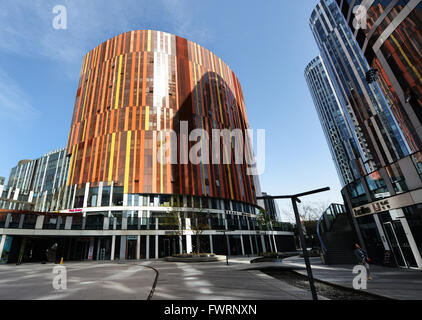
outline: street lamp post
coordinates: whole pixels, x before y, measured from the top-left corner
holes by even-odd
[[[310,262],[306,246],[306,243],[301,224],[299,212],[297,207],[297,203],[300,203],[299,197],[305,196],[322,192],[328,191],[331,189],[328,187],[324,188],[293,195],[279,196],[267,196],[257,197],[257,199],[291,199],[291,200],[295,215],[296,223],[299,235],[301,245],[304,257],[307,273],[312,295],[313,300],[318,300],[318,298],[315,286]]]

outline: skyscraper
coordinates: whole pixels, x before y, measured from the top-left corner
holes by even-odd
[[[70,158],[66,156],[66,148],[52,151],[37,159],[33,160],[23,160],[19,161],[18,165],[11,169],[7,185],[8,193],[7,191],[8,198],[16,200],[20,199],[24,199],[31,203],[34,202],[34,210],[41,211],[47,211],[60,209],[62,204],[58,201],[63,195],[69,164]],[[20,204],[15,204],[7,208],[14,209],[18,209]]]
[[[368,61],[369,65],[377,74],[377,79],[384,94],[388,101],[412,153],[420,151],[422,147],[422,58],[422,0],[412,1],[383,0],[379,1],[356,1],[349,3],[345,1],[336,0],[353,31],[359,45]],[[353,8],[359,5],[364,6],[367,15],[362,26],[353,26],[354,19]]]
[[[353,152],[356,148],[348,127],[346,126],[345,119],[341,105],[322,59],[318,56],[309,63],[305,70],[305,77],[315,105],[328,145],[340,179],[342,187],[354,181],[358,174],[354,160]]]
[[[311,14],[310,26],[320,50],[321,56],[338,97],[345,123],[352,135],[356,148],[353,153],[356,167],[359,174],[354,180],[343,188],[342,193],[359,235],[370,253],[378,263],[382,263],[385,251],[392,251],[398,266],[422,268],[421,250],[422,246],[421,230],[419,226],[422,219],[422,204],[421,158],[420,153],[416,153],[418,142],[417,126],[412,128],[409,124],[417,124],[416,114],[408,114],[407,121],[405,112],[410,109],[394,102],[394,88],[390,88],[368,62],[359,45],[362,39],[356,39],[348,23],[354,22],[351,13],[358,1],[348,1],[349,7],[346,7],[346,1],[341,1],[343,13],[336,1],[322,0]],[[389,21],[380,14],[379,22],[383,21],[380,27],[385,28],[384,36],[395,28],[383,25]],[[384,11],[389,12],[396,5],[403,5],[394,0]],[[372,1],[363,1],[362,5],[370,6]],[[408,7],[399,17],[406,17]],[[420,56],[414,61],[416,66],[420,61]],[[411,1],[412,5],[419,1]]]

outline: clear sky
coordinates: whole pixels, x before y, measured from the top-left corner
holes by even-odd
[[[141,29],[151,29],[169,32],[196,42],[213,52],[225,61],[237,75],[243,88],[251,127],[255,129],[266,129],[266,169],[261,178],[262,190],[272,194],[290,194],[330,185],[332,191],[316,196],[308,197],[309,201],[341,202],[340,185],[303,73],[307,64],[319,53],[308,24],[308,19],[318,0],[302,0],[298,1],[276,0],[253,1],[249,0],[125,0],[114,1],[98,0],[33,0],[0,1],[0,176],[8,177],[10,170],[19,160],[36,158],[49,151],[66,145],[82,58],[85,53],[109,38],[126,31]],[[55,30],[52,25],[54,15],[52,11],[55,5],[64,5],[67,9],[67,30]],[[288,204],[280,203],[281,207]]]

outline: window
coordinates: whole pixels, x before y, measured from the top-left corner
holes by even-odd
[[[102,191],[101,206],[109,206],[110,202],[110,193],[111,187],[109,186],[105,186]]]
[[[406,184],[405,179],[402,173],[400,166],[396,163],[386,167],[387,172],[390,178],[392,184],[397,195],[398,194],[408,191],[408,188]]]
[[[95,207],[97,206],[98,192],[98,187],[93,187],[95,188],[89,188],[89,192],[87,204],[87,207]]]
[[[112,204],[115,206],[122,206],[123,204],[123,191],[124,191],[123,187],[114,187],[113,190]]]
[[[382,199],[390,196],[390,194],[384,181],[381,177],[379,171],[376,171],[365,177],[369,189],[371,194],[372,199],[375,200]]]
[[[420,177],[422,180],[422,152],[420,152],[413,155],[412,154],[412,159],[414,163]]]
[[[354,207],[369,203],[367,198],[361,181],[359,180],[356,182],[350,183],[347,187],[347,191],[351,200],[352,206],[353,207]]]

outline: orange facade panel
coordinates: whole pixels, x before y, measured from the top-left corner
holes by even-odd
[[[188,121],[188,132],[198,128],[206,130],[212,138],[212,129],[249,129],[241,87],[235,75],[225,63],[208,50],[188,40],[163,32],[147,30],[138,30],[119,35],[101,44],[84,57],[76,96],[74,113],[68,141],[68,152],[72,154],[68,185],[90,183],[93,187],[101,181],[124,187],[125,193],[148,193],[181,194],[216,197],[256,204],[254,181],[246,172],[247,164],[234,164],[234,155],[231,156],[233,164],[199,164],[185,163],[181,154],[182,140],[188,138],[181,131],[181,121]],[[178,164],[161,163],[164,154],[160,152],[160,129],[173,129],[177,135],[178,143],[170,148],[177,148]],[[186,148],[190,150],[195,143],[188,140]],[[170,141],[168,135],[163,143]]]

